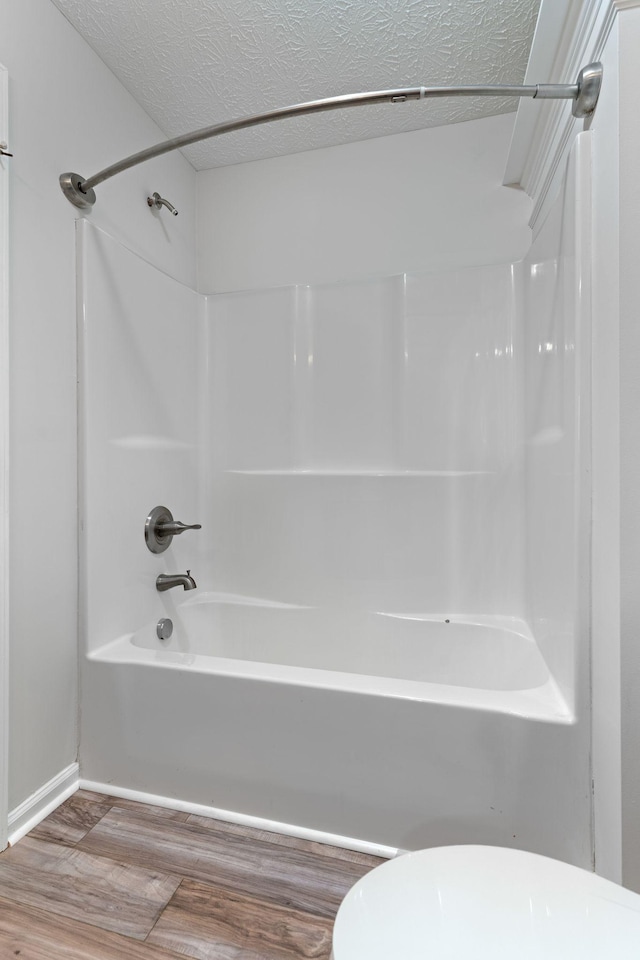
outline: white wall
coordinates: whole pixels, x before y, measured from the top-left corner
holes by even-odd
[[[640,128],[637,115],[637,91],[640,80],[640,7],[621,12],[619,39],[619,178],[620,198],[619,213],[620,399],[620,462],[621,664],[622,744],[622,827],[623,879],[625,884],[640,891],[640,509],[640,446],[638,442],[640,431],[640,241],[640,183],[637,176],[640,165]]]
[[[440,267],[508,262],[521,258],[528,248],[530,201],[523,192],[502,187],[501,179],[515,115],[506,115],[207,171],[198,173],[198,280],[201,293],[252,289],[298,283],[318,283],[422,272]]]
[[[640,578],[640,515],[637,490],[640,486],[638,369],[640,362],[639,306],[640,302],[640,246],[638,169],[640,165],[640,134],[637,119],[637,86],[640,79],[640,0],[572,0],[572,19],[560,43],[557,36],[537,36],[535,42],[548,47],[558,75],[572,76],[574,67],[595,59],[603,61],[604,77],[600,100],[590,126],[593,137],[593,322],[592,379],[593,385],[592,626],[592,746],[594,789],[594,832],[597,871],[640,892],[640,612],[638,585]],[[539,161],[530,180],[535,209],[545,209],[545,190],[554,183],[553,166],[571,141],[570,131],[562,122],[550,130],[542,130],[536,150],[529,153]],[[556,0],[542,0],[549,10]],[[566,73],[571,56],[577,58]]]
[[[9,324],[8,269],[9,233],[8,229],[9,193],[9,178],[8,165],[10,158],[0,158],[0,382],[0,719],[0,850],[6,846],[8,821],[8,744],[9,664],[8,653],[9,631],[9,504],[8,491],[9,469],[8,459],[9,421]],[[0,66],[0,142],[8,142],[8,86],[6,69]]]
[[[602,55],[605,78],[599,104],[591,128],[593,143],[593,248],[592,427],[593,462],[592,555],[592,743],[594,790],[594,835],[597,872],[616,881],[622,881],[621,787],[621,664],[620,635],[620,399],[618,384],[620,373],[619,236],[619,121],[618,98],[619,22],[616,22]]]
[[[59,192],[58,175],[70,169],[87,176],[120,157],[161,139],[163,135],[49,0],[4,0],[0,6],[0,60],[9,70],[11,138],[11,303],[11,698],[10,807],[14,807],[76,758],[77,563],[76,348],[74,222],[78,213]],[[98,201],[91,219],[157,264],[164,271],[194,285],[194,171],[182,157],[173,154],[130,172],[98,189]],[[154,216],[144,201],[153,189],[165,193],[181,212],[178,218]]]
[[[637,458],[638,271],[637,180],[639,153],[636,101],[637,97],[640,0],[543,0],[529,65],[545,63],[555,79],[572,78],[584,64],[601,59],[604,69],[603,87],[594,117],[584,123],[573,120],[563,104],[548,102],[534,127],[529,121],[533,104],[522,103],[508,166],[511,179],[520,182],[533,199],[533,231],[545,231],[544,218],[552,205],[574,136],[584,126],[592,132],[592,422],[591,667],[595,866],[597,873],[640,890],[640,838],[638,808],[640,776],[640,714],[638,707],[640,612],[637,605],[639,559],[637,497],[640,473]]]
[[[592,743],[596,871],[640,891],[640,610],[638,585],[640,581],[640,515],[637,490],[640,486],[638,369],[640,364],[640,328],[637,322],[640,302],[640,246],[638,169],[640,165],[640,134],[637,119],[637,86],[640,81],[640,0],[576,0],[571,5],[575,14],[563,38],[536,36],[536,43],[556,45],[555,68],[562,75],[572,55],[579,59],[570,68],[599,58],[604,64],[604,79],[600,100],[590,126],[593,138],[593,284],[592,375],[593,390],[592,451],[593,477],[592,532]],[[554,129],[542,130],[531,156],[536,158],[534,174],[529,176],[535,208],[545,210],[555,183],[554,166],[572,141],[571,129],[561,122]],[[556,0],[542,0],[548,6]]]

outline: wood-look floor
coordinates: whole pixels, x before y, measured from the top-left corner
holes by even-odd
[[[214,960],[324,960],[330,956],[333,918],[346,891],[381,860],[359,853],[80,790],[20,842],[0,855],[0,960],[169,960],[186,957]]]

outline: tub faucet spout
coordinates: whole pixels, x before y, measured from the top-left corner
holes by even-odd
[[[196,589],[197,585],[195,581],[190,574],[190,570],[185,574],[159,574],[156,580],[156,587],[159,592],[163,592],[177,586],[182,586],[184,590],[191,590]]]

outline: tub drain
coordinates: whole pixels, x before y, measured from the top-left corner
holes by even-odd
[[[173,632],[173,624],[171,619],[167,618],[161,618],[157,624],[156,630],[158,638],[162,640],[166,640],[170,638]]]

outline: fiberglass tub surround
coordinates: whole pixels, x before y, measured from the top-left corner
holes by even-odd
[[[423,277],[397,277],[361,283],[291,288],[210,298],[212,329],[212,473],[216,487],[212,519],[221,541],[215,583],[227,592],[315,607],[407,616],[498,613],[522,617],[522,512],[520,500],[522,468],[517,377],[513,349],[515,301],[514,270],[506,265]]]
[[[336,284],[302,285],[201,298],[175,283],[85,223],[79,239],[82,263],[86,622],[87,648],[83,688],[83,776],[90,780],[387,845],[409,847],[465,841],[518,846],[588,864],[589,781],[584,694],[587,651],[577,643],[584,607],[577,559],[585,452],[576,399],[584,360],[581,327],[586,306],[576,250],[589,234],[579,200],[588,176],[588,141],[582,135],[565,191],[526,261]],[[203,529],[181,537],[158,558],[144,546],[143,519],[157,502]],[[199,590],[157,594],[154,578],[190,568]],[[175,621],[171,639],[159,640],[154,627],[161,616]]]

